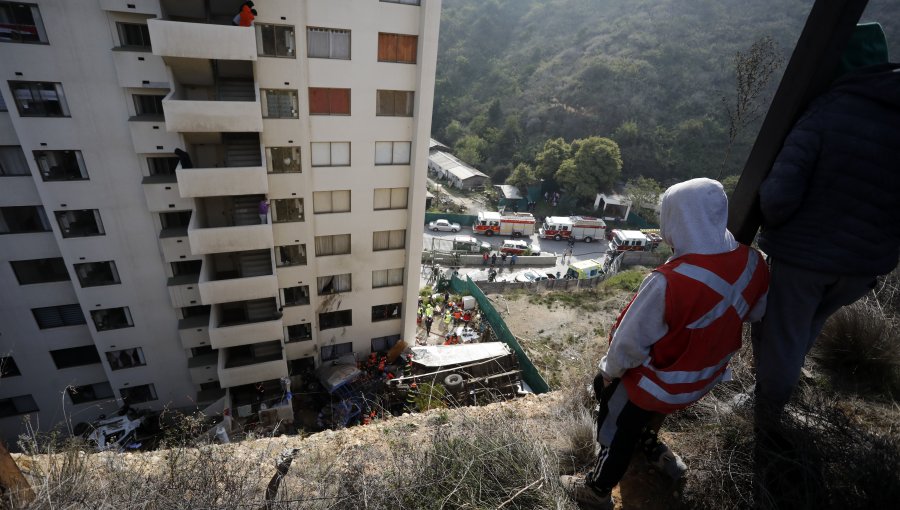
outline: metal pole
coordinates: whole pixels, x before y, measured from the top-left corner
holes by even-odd
[[[869,0],[816,0],[779,85],[730,201],[729,212],[729,228],[739,241],[746,244],[752,242],[761,223],[758,200],[758,190],[773,164],[791,128],[810,102],[828,88],[843,51]]]

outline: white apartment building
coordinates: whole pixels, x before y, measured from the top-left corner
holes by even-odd
[[[276,393],[280,380],[350,352],[363,356],[414,335],[440,7],[441,0],[255,0],[257,15],[252,28],[232,24],[243,2],[236,0],[31,0],[24,2],[0,1],[0,433],[8,442],[25,429],[24,420],[45,431],[63,421],[84,422],[117,409],[125,400],[134,407],[236,409],[252,401],[257,383]]]

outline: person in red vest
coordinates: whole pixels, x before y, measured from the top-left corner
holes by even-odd
[[[592,508],[613,508],[611,490],[625,474],[633,452],[639,444],[651,464],[675,479],[682,477],[687,469],[683,461],[658,439],[659,428],[665,415],[693,404],[711,390],[719,382],[730,378],[728,360],[741,347],[742,323],[758,321],[764,315],[769,278],[768,269],[760,253],[736,241],[727,229],[727,198],[720,182],[702,177],[677,184],[665,191],[661,206],[661,235],[673,249],[673,256],[644,279],[635,296],[620,314],[610,334],[610,348],[599,364],[599,372],[594,385],[601,406],[597,422],[597,437],[601,447],[597,460],[586,477],[562,476],[560,480],[567,491],[576,501]]]

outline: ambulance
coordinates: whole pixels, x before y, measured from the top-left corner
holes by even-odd
[[[569,265],[564,278],[569,279],[581,280],[596,277],[604,273],[605,269],[605,265],[607,261],[607,257],[605,255],[598,259],[592,259],[575,262]]]
[[[531,213],[523,212],[516,213],[482,212],[478,212],[477,219],[473,227],[473,232],[477,234],[483,234],[488,236],[499,235],[510,235],[514,237],[530,236],[534,233],[535,227],[535,221],[534,217]]]
[[[604,239],[606,236],[606,224],[602,219],[593,217],[584,216],[558,217],[552,216],[546,218],[542,226],[539,230],[539,236],[544,239],[552,239],[558,241],[566,239],[582,240],[587,243],[597,239]]]

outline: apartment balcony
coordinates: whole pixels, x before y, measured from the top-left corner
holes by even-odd
[[[147,50],[131,47],[113,47],[112,55],[119,86],[127,88],[169,88],[170,84],[165,64],[162,58],[151,53]]]
[[[266,380],[279,379],[288,375],[287,365],[285,361],[280,341],[276,340],[258,344],[237,346],[221,350],[219,357],[219,377],[220,385],[225,388],[250,384]]]
[[[199,305],[201,304],[201,295],[198,282],[200,274],[188,274],[171,277],[168,280],[167,284],[170,297],[173,307],[180,308]]]
[[[188,349],[210,345],[209,327],[210,325],[210,315],[200,315],[188,317],[179,320],[178,326],[181,343],[184,349]]]
[[[257,51],[255,30],[251,27],[239,27],[231,25],[230,18],[218,19],[224,24],[207,23],[208,19],[191,18],[187,21],[176,21],[165,19],[148,19],[148,26],[153,53],[168,59],[174,58],[257,61]]]
[[[274,298],[212,305],[210,327],[209,331],[211,346],[216,349],[221,349],[239,345],[263,342],[283,337],[283,331],[282,314],[279,312]]]
[[[270,250],[257,250],[253,251],[207,255],[204,260],[199,282],[200,296],[204,304],[215,304],[277,297],[278,293],[277,277],[273,274]]]
[[[218,362],[219,354],[216,350],[211,352],[202,354],[188,358],[188,366],[191,379],[193,383],[197,385],[218,380]]]
[[[260,101],[218,100],[189,99],[182,95],[172,92],[162,102],[166,128],[169,132],[192,133],[223,132],[262,132],[262,118]]]
[[[163,256],[165,262],[175,262],[193,258],[190,248],[187,227],[175,227],[161,230],[159,236],[159,242]]]
[[[193,168],[184,168],[180,163],[176,170],[181,196],[186,198],[264,194],[268,192],[267,168],[263,167],[258,133],[236,134],[226,133],[213,135],[221,138],[224,143],[218,144],[193,144],[187,148],[193,163]],[[194,137],[185,136],[189,139]]]
[[[270,224],[261,224],[258,211],[260,201],[265,197],[261,195],[244,195],[236,197],[219,197],[196,199],[197,206],[188,226],[188,232],[192,254],[199,255],[267,249],[274,247],[273,231]]]
[[[173,210],[185,210],[192,209],[194,204],[192,200],[184,198],[180,195],[176,176],[166,175],[158,175],[156,176],[147,176],[143,178],[142,185],[148,208],[151,212],[165,212]]]

